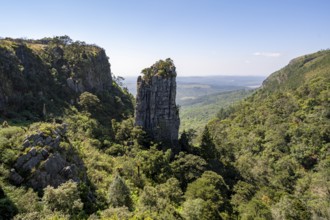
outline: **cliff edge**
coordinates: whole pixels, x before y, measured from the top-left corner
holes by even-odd
[[[46,106],[47,110],[55,114],[61,111],[60,109],[70,104],[76,103],[80,94],[87,91],[95,94],[99,94],[103,92],[110,92],[112,85],[112,78],[109,61],[103,49],[95,45],[89,45],[80,41],[73,41],[67,36],[60,36],[62,37],[46,38],[39,40],[13,39],[10,38],[0,39],[0,113],[10,118],[16,118],[17,114],[25,116],[28,119],[33,119],[42,115],[43,106]]]

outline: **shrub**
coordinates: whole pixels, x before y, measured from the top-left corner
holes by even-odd
[[[114,180],[110,186],[109,191],[109,202],[112,207],[120,207],[125,206],[131,209],[132,207],[132,200],[130,195],[130,191],[128,187],[119,175],[116,175],[115,179]]]
[[[46,187],[44,191],[44,195],[42,199],[42,201],[46,208],[52,211],[60,211],[66,214],[68,214],[72,215],[77,214],[82,211],[83,207],[83,203],[81,201],[79,194],[78,188],[76,183],[70,180],[65,183],[64,183],[57,188],[56,189],[51,186]]]

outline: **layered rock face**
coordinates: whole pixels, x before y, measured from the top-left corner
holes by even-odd
[[[165,61],[161,60],[157,62],[152,66],[142,71],[144,75],[143,77],[139,76],[137,83],[136,111],[135,114],[135,122],[137,126],[141,126],[154,140],[172,144],[172,147],[176,145],[178,138],[178,133],[180,122],[178,109],[176,105],[176,70],[172,60],[168,59]]]
[[[95,56],[89,58],[87,62],[80,63],[75,72],[75,75],[67,78],[67,86],[77,93],[81,93],[85,91],[94,92],[101,92],[106,90],[110,90],[112,85],[112,78],[110,70],[110,65],[107,57],[104,50],[100,50]]]
[[[10,118],[13,111],[15,113],[26,112],[30,112],[34,115],[40,115],[45,104],[49,110],[62,107],[67,103],[75,103],[82,92],[101,93],[105,91],[110,91],[112,86],[112,79],[110,65],[104,50],[94,45],[88,45],[82,42],[73,42],[68,37],[57,37],[41,40],[0,39],[0,113]]]

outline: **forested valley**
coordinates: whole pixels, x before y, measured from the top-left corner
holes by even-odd
[[[330,219],[330,50],[325,50],[296,58],[283,68],[269,76],[258,90],[240,93],[240,100],[218,109],[209,122],[200,129],[200,135],[196,138],[196,132],[187,125],[175,142],[170,143],[158,141],[143,128],[135,125],[134,112],[137,101],[110,71],[110,66],[104,50],[98,46],[72,40],[66,36],[38,40],[0,39],[0,219],[194,219]],[[168,77],[175,77],[173,60],[165,59],[142,71],[143,80],[152,80],[154,76],[169,83]]]

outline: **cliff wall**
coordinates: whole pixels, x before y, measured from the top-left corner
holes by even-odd
[[[98,46],[92,45],[88,45],[83,42],[73,42],[69,37],[57,37],[41,40],[0,39],[0,113],[8,117],[15,117],[15,114],[26,112],[31,115],[41,115],[45,104],[48,111],[59,112],[59,109],[67,104],[77,103],[77,99],[82,92],[101,93],[105,91],[110,91],[112,86],[112,79],[110,65],[104,50]]]
[[[141,126],[154,140],[175,145],[178,139],[178,133],[180,122],[178,109],[175,102],[176,96],[176,70],[172,60],[168,59],[165,61],[159,61],[149,68],[143,70],[144,77],[139,76],[137,83],[136,110],[135,117],[136,125]]]

